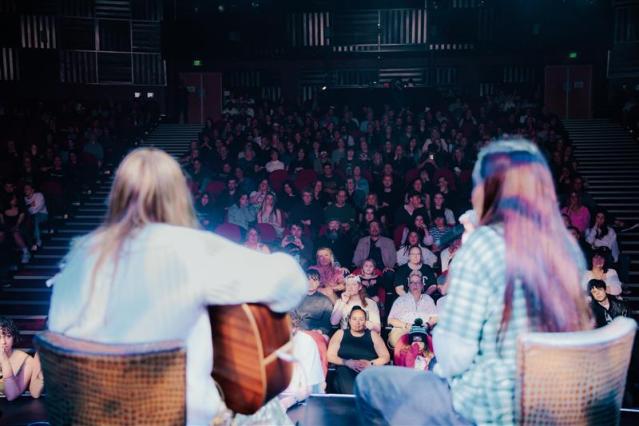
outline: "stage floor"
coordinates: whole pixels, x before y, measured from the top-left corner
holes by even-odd
[[[289,410],[289,417],[298,426],[358,426],[358,419],[353,396],[333,395],[316,395],[309,398],[306,403],[298,405]],[[0,426],[42,426],[48,424],[43,398],[36,400],[24,397],[12,402],[7,402],[5,398],[0,398],[0,410],[2,414],[0,418]],[[623,410],[620,425],[625,426],[639,425],[639,410]]]

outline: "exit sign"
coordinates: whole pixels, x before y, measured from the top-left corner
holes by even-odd
[[[198,59],[194,59],[196,60],[193,60],[193,66],[198,67],[202,66],[202,60]]]
[[[570,52],[568,55],[569,58],[572,59],[577,59],[578,55],[578,53],[576,52]]]

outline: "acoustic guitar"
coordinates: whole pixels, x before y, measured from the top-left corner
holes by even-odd
[[[267,402],[287,388],[292,378],[293,364],[279,357],[281,353],[292,354],[291,331],[291,320],[287,314],[274,313],[265,306],[256,304],[243,304],[228,306],[209,306],[209,313],[212,332],[214,359],[212,376],[222,389],[224,401],[228,408],[234,412],[244,414],[253,414]]]

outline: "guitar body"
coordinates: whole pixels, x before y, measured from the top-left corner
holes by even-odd
[[[292,378],[293,364],[277,357],[276,351],[283,351],[292,354],[291,333],[291,322],[288,314],[278,314],[271,311],[265,306],[254,304],[243,304],[228,306],[210,306],[209,311],[213,341],[214,363],[212,376],[222,389],[224,400],[228,408],[234,412],[244,414],[253,414],[267,402],[287,388]]]

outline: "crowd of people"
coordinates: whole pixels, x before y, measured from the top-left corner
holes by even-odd
[[[357,376],[368,369],[388,363],[426,372],[437,368],[438,358],[433,346],[433,330],[438,329],[439,317],[450,296],[448,275],[462,246],[480,223],[472,204],[473,169],[480,152],[497,140],[529,140],[548,164],[557,194],[547,198],[558,202],[562,220],[590,266],[581,280],[589,294],[597,326],[604,326],[618,316],[627,315],[622,299],[624,287],[615,268],[620,258],[615,229],[620,224],[591,199],[573,154],[573,147],[558,118],[513,92],[476,99],[453,98],[418,109],[385,105],[380,108],[365,106],[356,112],[347,107],[297,107],[242,98],[217,121],[209,121],[179,160],[188,185],[200,226],[241,243],[247,248],[262,253],[284,252],[292,256],[305,271],[309,290],[292,314],[296,342],[314,349],[295,353],[305,371],[304,391],[354,393]],[[51,201],[43,187],[52,181],[79,188],[105,160],[121,151],[113,138],[120,114],[112,108],[85,108],[72,103],[54,115],[44,109],[27,117],[39,123],[42,133],[37,143],[16,143],[17,137],[6,141],[7,164],[2,201],[2,244],[21,253],[20,261],[29,262],[29,252],[38,250],[49,221]],[[4,379],[17,374],[10,345],[16,326],[4,318],[0,330],[5,354],[0,358]],[[31,386],[25,380],[20,390],[37,385],[38,358],[32,358]],[[131,186],[153,186],[129,176]],[[57,328],[66,314],[57,312]],[[79,157],[85,162],[81,170],[75,168]],[[195,262],[201,254],[192,246]],[[55,204],[69,206],[69,198]],[[256,271],[256,288],[262,285]],[[550,183],[543,190],[553,192]]]
[[[571,142],[559,119],[535,103],[511,92],[475,99],[454,98],[418,109],[385,105],[377,110],[367,105],[356,111],[346,106],[302,109],[239,97],[218,122],[209,121],[181,159],[202,226],[262,252],[282,251],[293,255],[307,271],[311,289],[304,303],[295,312],[302,330],[321,335],[328,346],[319,345],[323,360],[336,366],[335,374],[327,386],[334,391],[351,392],[354,376],[366,367],[390,360],[377,343],[378,333],[394,353],[394,363],[405,364],[407,353],[418,353],[422,362],[407,362],[425,369],[432,367],[433,356],[429,333],[437,325],[438,311],[446,300],[448,268],[463,242],[463,233],[470,233],[478,223],[470,204],[472,168],[481,149],[497,139],[526,139],[534,142],[550,166],[564,224],[578,242],[590,266],[582,284],[595,294],[601,282],[605,283],[607,297],[622,305],[623,286],[615,269],[620,257],[615,230],[620,224],[594,202],[579,171]],[[609,308],[593,295],[593,306],[605,307],[607,323],[623,310]]]

